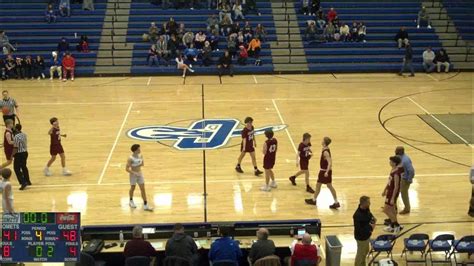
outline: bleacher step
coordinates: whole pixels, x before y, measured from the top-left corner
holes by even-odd
[[[105,74],[108,75],[117,74],[121,74],[130,73],[131,67],[132,66],[112,66],[108,65],[110,66],[96,66],[95,69],[94,74],[97,75]]]
[[[308,71],[308,65],[304,63],[298,63],[300,64],[294,63],[288,63],[286,64],[274,64],[274,71],[279,72],[304,72]]]

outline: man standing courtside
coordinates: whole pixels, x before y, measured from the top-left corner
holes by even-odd
[[[354,237],[357,243],[357,251],[354,266],[366,266],[366,258],[369,251],[369,240],[372,233],[375,227],[376,222],[375,218],[370,211],[370,198],[366,196],[361,196],[359,202],[359,207],[355,212],[353,216],[354,228]]]
[[[8,118],[9,119],[13,120],[13,123],[15,123],[15,119],[18,113],[18,105],[15,99],[14,99],[9,96],[9,92],[7,90],[3,90],[2,93],[3,99],[4,100],[0,101],[0,106],[2,110],[3,115],[3,119],[5,122]]]
[[[411,159],[405,154],[404,147],[398,146],[395,151],[395,154],[401,158],[402,166],[404,170],[401,177],[401,182],[400,187],[402,200],[404,204],[404,209],[398,213],[402,215],[410,213],[411,209],[409,197],[409,188],[413,180],[415,173]]]

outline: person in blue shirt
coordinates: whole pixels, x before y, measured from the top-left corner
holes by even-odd
[[[233,240],[230,235],[231,231],[231,227],[219,227],[219,233],[221,237],[213,242],[210,249],[209,254],[209,258],[211,262],[213,262],[225,260],[234,261],[236,265],[239,265],[239,261],[242,256],[242,252],[237,241]]]
[[[395,151],[395,154],[401,158],[401,163],[404,171],[401,177],[401,181],[400,188],[402,200],[404,204],[404,209],[398,213],[402,215],[410,213],[411,209],[408,190],[411,184],[415,175],[415,171],[411,160],[405,153],[404,146],[398,146]]]
[[[199,53],[197,49],[196,48],[195,49],[193,44],[191,44],[190,47],[185,49],[184,53],[185,57],[189,62],[189,67],[193,67],[192,66],[191,64],[197,61],[197,57]]]

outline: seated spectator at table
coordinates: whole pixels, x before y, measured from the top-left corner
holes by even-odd
[[[167,44],[167,48],[170,54],[170,58],[176,58],[177,56],[177,52],[179,48],[179,42],[176,38],[176,35],[172,34],[170,39],[168,40]]]
[[[1,57],[0,59],[0,74],[1,80],[6,80],[7,78],[5,63],[5,62]]]
[[[342,25],[339,29],[340,36],[340,40],[345,42],[350,41],[351,37],[350,36],[350,29],[348,25],[344,23],[342,23]]]
[[[165,39],[164,35],[161,35],[158,40],[156,46],[157,54],[158,58],[158,62],[159,64],[162,58],[165,62],[165,65],[168,66],[169,62],[169,57],[170,53],[168,49],[168,43]]]
[[[261,43],[259,39],[257,38],[253,38],[249,44],[247,50],[249,54],[249,56],[256,58],[255,65],[261,65],[261,62],[259,58],[261,49]]]
[[[238,59],[237,61],[239,65],[246,65],[247,60],[248,58],[248,54],[247,50],[244,45],[240,45],[242,46],[239,46],[239,54]]]
[[[179,54],[177,58],[175,60],[177,64],[177,69],[179,69],[183,70],[183,72],[182,77],[185,78],[186,76],[186,72],[189,70],[192,74],[194,71],[191,66],[190,64],[189,66],[185,63],[185,59],[182,54]]]
[[[221,34],[225,36],[227,36],[229,35],[231,30],[232,22],[230,18],[226,16],[224,16],[220,23]]]
[[[198,253],[198,249],[196,244],[194,240],[191,236],[185,234],[184,228],[182,224],[178,223],[173,227],[174,232],[173,236],[167,241],[165,249],[165,256],[172,256],[179,257],[192,262],[192,265],[198,265],[199,260]]]
[[[207,66],[211,65],[212,63],[212,51],[213,51],[209,41],[205,41],[205,42],[204,46],[201,51],[202,65]]]
[[[245,41],[245,42],[249,42],[252,39],[253,35],[253,29],[249,22],[250,21],[246,21],[242,29],[244,35]]]
[[[125,258],[133,257],[138,256],[150,257],[154,262],[156,254],[155,248],[151,244],[151,243],[143,239],[143,230],[142,226],[133,226],[132,233],[132,239],[126,242],[123,253]],[[153,263],[149,265],[154,265]]]
[[[405,28],[406,27],[401,27],[398,33],[397,33],[395,37],[395,41],[398,43],[398,47],[399,49],[404,45],[406,45],[409,41],[409,37],[408,33]]]
[[[4,54],[9,54],[14,51],[16,51],[16,50],[13,45],[9,42],[9,40],[8,36],[7,36],[5,31],[0,31],[0,46],[2,49]]]
[[[307,26],[306,29],[305,33],[305,37],[306,41],[311,41],[316,40],[316,38],[317,30],[316,25],[314,21],[310,21]]]
[[[221,3],[220,7],[219,16],[219,21],[223,22],[224,17],[228,17],[230,21],[231,25],[232,23],[231,12],[231,8],[229,4],[227,3]]]
[[[243,13],[243,9],[242,5],[241,0],[236,0],[236,1],[233,7],[234,15],[234,19],[237,20],[240,18],[240,19],[244,20],[245,18],[244,14]]]
[[[182,38],[183,45],[186,47],[190,47],[192,43],[193,45],[194,39],[194,33],[190,31],[186,32],[183,36],[183,40]]]
[[[296,265],[295,261],[306,260],[312,261],[316,264],[313,265],[318,265],[321,261],[321,257],[319,248],[312,242],[311,236],[307,233],[305,233],[300,244],[298,240],[294,240],[291,245],[290,248],[292,256],[291,257],[291,266]]]
[[[335,32],[335,28],[333,24],[331,23],[327,23],[325,27],[323,33],[324,39],[328,42],[332,42],[334,39]]]
[[[66,39],[66,38],[63,37],[59,43],[58,43],[57,47],[57,51],[61,54],[69,51],[69,44]]]
[[[263,25],[259,23],[256,27],[254,33],[255,37],[259,38],[262,42],[265,42],[266,40],[266,36],[267,34],[265,29]]]
[[[424,69],[426,73],[430,73],[433,72],[436,66],[434,62],[436,54],[432,51],[431,47],[429,47],[422,53],[423,62],[422,64]]]
[[[420,28],[420,25],[421,23],[426,24],[429,29],[431,29],[431,22],[430,17],[427,10],[425,6],[422,6],[421,10],[418,13],[417,24],[417,28]]]
[[[50,80],[53,80],[54,74],[55,71],[58,75],[58,77],[61,81],[62,77],[62,63],[61,59],[56,51],[52,51],[52,56],[50,64]]]
[[[192,67],[192,63],[197,62],[197,58],[199,53],[198,54],[198,50],[193,46],[195,45],[191,44],[190,47],[185,49],[184,53],[185,57],[188,61],[189,63],[189,67],[193,68]]]
[[[220,226],[219,229],[219,235],[222,237],[217,239],[211,244],[211,247],[209,253],[209,258],[211,262],[226,260],[233,261],[238,265],[239,261],[242,256],[242,252],[239,246],[239,243],[232,239],[230,234],[231,232],[231,227]],[[222,61],[218,66],[223,66],[225,65],[230,66],[229,59],[230,61],[230,55],[226,52],[222,58],[221,56]],[[219,72],[221,76],[222,67]]]
[[[89,53],[89,43],[87,35],[81,35],[80,39],[77,46],[76,45],[76,50],[79,52]]]
[[[450,59],[446,52],[447,51],[443,48],[442,48],[436,53],[435,60],[437,67],[437,72],[440,73],[441,71],[441,66],[444,66],[445,73],[448,73],[449,71],[450,63]]]
[[[68,51],[62,61],[63,73],[63,82],[67,81],[67,78],[68,74],[70,75],[71,79],[71,81],[74,81],[75,67],[76,63],[74,58]]]
[[[206,38],[206,34],[201,31],[200,31],[195,35],[195,39],[194,44],[197,50],[198,49],[202,49],[202,47],[203,47],[207,37]]]
[[[258,10],[257,7],[256,0],[246,0],[244,5],[245,11],[245,13],[249,13],[251,11],[259,16],[261,16],[261,14]]]
[[[155,44],[152,44],[148,52],[147,58],[146,62],[147,61],[148,66],[150,66],[151,67],[154,63],[157,67],[159,65],[158,52],[158,51]]]
[[[252,244],[251,249],[248,256],[249,260],[252,263],[249,265],[252,265],[259,259],[263,258],[267,256],[270,256],[275,254],[275,249],[276,249],[273,241],[268,239],[269,237],[269,233],[268,229],[264,228],[260,228],[257,232],[257,238],[258,240]]]
[[[59,7],[59,12],[62,17],[66,17],[64,16],[70,17],[71,15],[71,13],[70,0],[60,0]]]
[[[93,11],[95,10],[94,7],[94,0],[83,0],[82,7],[83,10]]]
[[[325,19],[323,10],[321,8],[317,11],[316,16],[316,22],[319,29],[324,29],[325,25],[326,25],[326,21]]]
[[[208,33],[213,33],[217,30],[218,33],[219,31],[219,21],[216,15],[217,14],[211,14],[213,15],[209,16],[206,22],[207,27],[206,28]]]
[[[40,56],[38,55],[35,60],[33,72],[34,78],[40,79],[44,79],[45,78],[44,69],[45,71],[45,66],[44,59]]]
[[[16,77],[16,64],[15,60],[12,55],[7,55],[7,60],[6,58],[5,65],[6,77],[12,79],[10,78]]]
[[[316,15],[318,11],[319,9],[320,11],[320,0],[311,0],[310,9],[310,13],[312,16],[316,16]]]
[[[301,9],[301,13],[305,15],[310,15],[310,8],[311,0],[302,0],[300,1]]]
[[[156,22],[151,22],[150,25],[148,33],[149,34],[149,38],[152,42],[156,42],[158,38],[159,32],[159,30],[155,23]]]
[[[365,44],[366,40],[366,27],[364,23],[365,22],[361,22],[358,27],[357,40],[359,42],[364,42]]]
[[[53,5],[50,4],[49,3],[45,12],[45,19],[47,23],[51,23],[56,22],[56,13],[53,8]]]
[[[407,69],[405,68],[409,68],[411,75],[409,76],[413,77],[415,76],[413,67],[412,63],[413,59],[413,51],[410,43],[408,41],[405,46],[405,55],[404,55],[402,67],[398,75],[402,76],[404,71]]]
[[[24,61],[21,57],[16,57],[15,61],[16,67],[15,66],[16,73],[16,77],[17,79],[21,79],[25,78],[25,71],[26,67]]]
[[[27,55],[24,61],[24,78],[27,79],[33,79],[33,73],[34,63],[31,56]]]
[[[327,14],[327,19],[328,23],[332,23],[333,20],[337,17],[337,13],[333,7],[332,6]]]

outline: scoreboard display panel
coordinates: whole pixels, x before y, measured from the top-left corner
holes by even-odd
[[[1,237],[0,250],[0,262],[74,262],[79,261],[81,248],[80,231],[80,213],[63,213],[41,212],[22,212],[24,213],[6,214],[2,214],[0,233]]]

